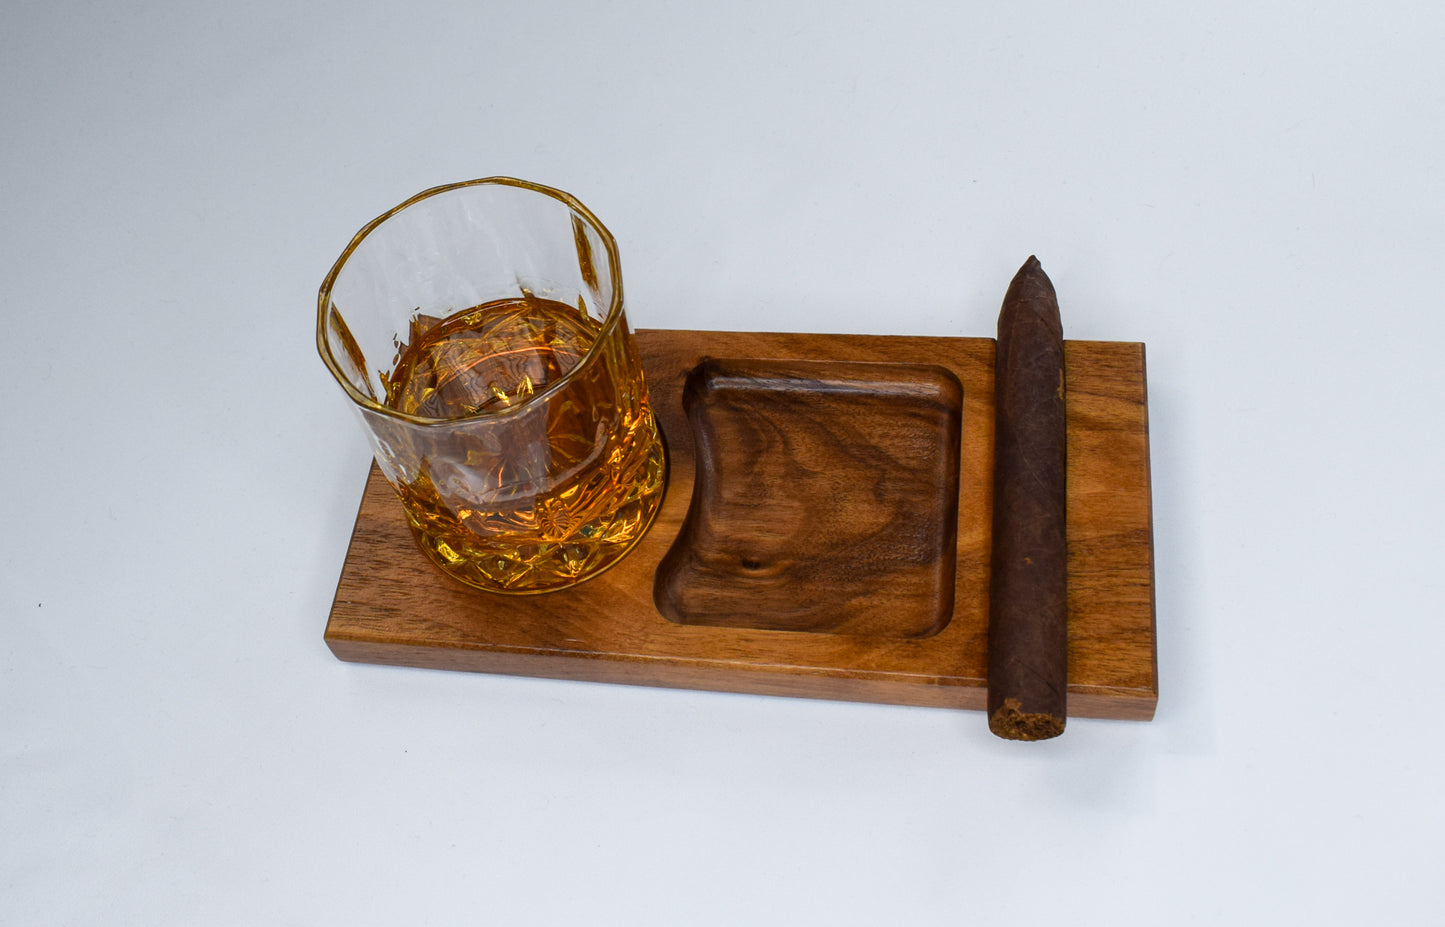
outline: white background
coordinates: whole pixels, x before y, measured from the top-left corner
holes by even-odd
[[[694,3],[147,3],[7,1],[0,11],[0,923],[11,924],[943,924],[1428,923],[1445,913],[1442,712],[1442,257],[1445,253],[1445,15],[1438,4]],[[506,173],[567,189],[593,208],[619,239],[634,326],[987,336],[1015,268],[1036,252],[1059,290],[1068,336],[1148,344],[1161,696],[1153,723],[1074,720],[1061,740],[1032,745],[994,740],[978,713],[643,689],[341,664],[321,640],[369,459],[361,432],[313,348],[315,290],[353,231],[423,187]]]

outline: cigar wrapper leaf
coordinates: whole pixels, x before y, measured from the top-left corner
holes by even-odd
[[[1063,337],[1056,293],[1037,259],[1031,256],[1010,284],[999,317],[997,348],[994,513],[988,649],[988,714],[990,730],[1002,738],[1025,740],[1047,739],[1062,734],[1067,718],[1067,560],[1065,523],[1066,430]]]

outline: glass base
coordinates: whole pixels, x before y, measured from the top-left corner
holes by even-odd
[[[648,531],[660,508],[665,487],[666,458],[661,440],[655,441],[644,470],[648,475],[633,496],[607,516],[584,525],[560,541],[518,536],[483,537],[459,527],[442,535],[407,515],[417,545],[442,572],[466,585],[489,592],[514,595],[538,594],[566,589],[602,573],[622,559]]]

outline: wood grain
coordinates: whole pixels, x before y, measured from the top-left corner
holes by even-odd
[[[557,678],[983,710],[985,704],[993,442],[994,339],[663,331],[637,332],[655,408],[669,451],[669,486],[654,527],[627,558],[607,572],[570,590],[540,596],[510,597],[476,592],[443,576],[416,550],[394,492],[372,467],[324,637],[335,654],[343,660]],[[682,401],[686,379],[705,355],[773,361],[805,360],[940,365],[963,384],[953,615],[932,637],[910,638],[677,624],[663,617],[652,602],[653,580],[661,560],[680,532],[692,495],[696,462]],[[1069,435],[1069,713],[1076,716],[1148,720],[1157,702],[1147,420],[1142,344],[1067,342]]]
[[[964,390],[946,368],[924,365],[708,358],[690,374],[682,396],[695,454],[696,479],[690,507],[680,533],[656,573],[654,600],[661,614],[677,623],[912,638],[933,635],[947,625],[953,610],[961,419]]]

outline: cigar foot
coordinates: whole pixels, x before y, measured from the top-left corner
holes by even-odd
[[[1009,698],[990,717],[989,722],[990,730],[996,735],[1007,739],[1034,741],[1053,738],[1063,733],[1066,722],[1064,718],[1055,715],[1043,713],[1027,713],[1022,711],[1019,699]]]

